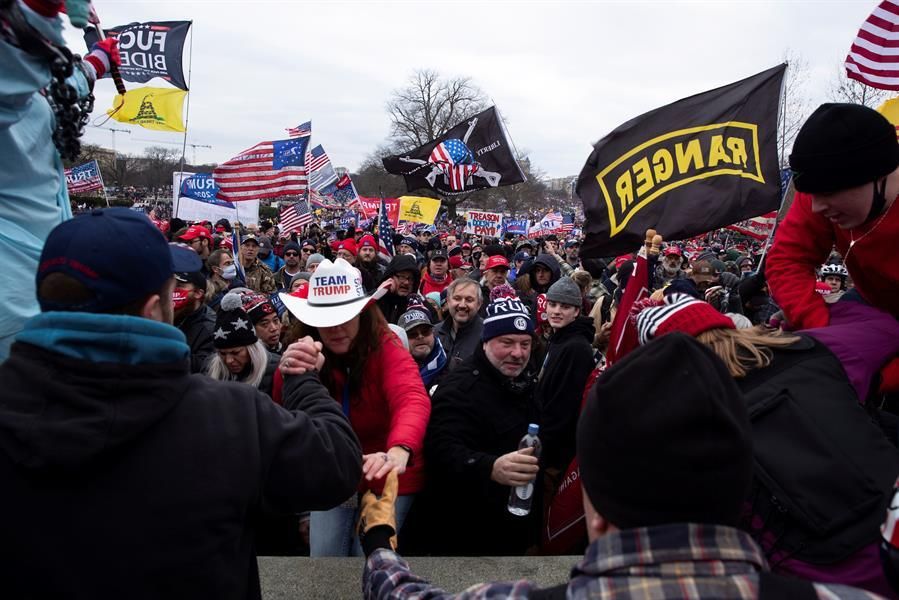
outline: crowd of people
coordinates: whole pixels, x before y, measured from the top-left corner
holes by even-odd
[[[13,291],[0,316],[4,360],[0,365],[0,517],[3,588],[12,598],[260,598],[258,555],[366,556],[361,592],[365,598],[442,598],[452,596],[416,576],[401,555],[494,556],[584,553],[567,583],[544,590],[525,580],[474,585],[464,597],[847,598],[897,597],[899,582],[899,423],[895,393],[899,388],[899,275],[885,248],[899,231],[899,147],[894,126],[872,109],[848,104],[824,104],[804,123],[789,157],[797,194],[770,245],[722,231],[674,242],[649,234],[646,247],[621,256],[583,257],[580,230],[487,238],[466,233],[461,222],[446,220],[385,241],[371,227],[311,225],[300,231],[284,231],[277,223],[195,222],[120,208],[100,208],[71,219],[59,162],[77,137],[66,122],[50,141],[53,114],[38,99],[52,59],[32,43],[39,34],[61,45],[58,1],[0,3],[4,27],[0,53],[19,68],[1,76],[0,148],[15,164],[0,173],[0,220]],[[83,95],[118,60],[114,42],[94,47],[74,73],[53,72]],[[66,2],[70,20],[87,23],[89,2]]]

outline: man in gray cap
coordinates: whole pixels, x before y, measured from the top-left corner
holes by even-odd
[[[244,270],[246,287],[260,293],[269,294],[276,291],[277,287],[274,275],[267,265],[258,258],[260,246],[257,236],[251,233],[242,237],[239,251],[241,264]]]
[[[437,386],[446,370],[448,362],[447,356],[440,341],[435,334],[434,327],[427,313],[419,307],[415,307],[408,310],[400,316],[398,325],[406,332],[410,352],[419,368],[421,377],[426,389],[430,392]]]

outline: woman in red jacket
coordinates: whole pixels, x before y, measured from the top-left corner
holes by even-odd
[[[335,262],[323,261],[310,279],[307,299],[281,293],[285,305],[300,323],[297,329],[300,336],[308,335],[318,342],[319,356],[295,356],[290,349],[283,356],[282,363],[285,374],[298,364],[318,364],[322,381],[342,407],[361,443],[363,451],[363,477],[358,490],[361,494],[369,489],[380,495],[387,474],[395,470],[400,475],[397,505],[397,529],[399,529],[416,493],[422,489],[424,472],[420,453],[430,413],[430,402],[412,357],[388,327],[384,317],[374,301],[376,295],[366,296],[359,271],[339,257]],[[331,511],[312,512],[310,522],[310,556],[338,556],[363,555],[354,531],[358,517],[357,495]]]

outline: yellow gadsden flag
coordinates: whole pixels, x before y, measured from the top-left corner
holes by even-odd
[[[896,127],[897,135],[899,135],[899,98],[893,98],[886,101],[876,109],[879,112],[885,117]]]
[[[138,125],[148,129],[163,131],[180,132],[186,131],[182,118],[184,100],[187,92],[179,89],[169,88],[141,87],[127,91],[125,95],[116,95],[113,101],[113,107],[106,112],[110,117],[122,123]],[[122,105],[120,109],[116,111],[116,107]]]
[[[399,220],[429,224],[433,224],[439,210],[441,203],[439,199],[425,197],[411,196],[400,196],[399,215]]]

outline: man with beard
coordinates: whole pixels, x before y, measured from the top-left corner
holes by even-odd
[[[370,234],[365,234],[360,238],[357,248],[356,266],[360,271],[362,275],[363,285],[367,294],[373,293],[377,288],[378,284],[384,277],[386,266],[380,262],[378,245],[374,237]]]
[[[655,281],[655,289],[660,289],[666,287],[674,280],[687,278],[681,267],[683,262],[683,253],[679,247],[673,245],[668,247],[663,251],[662,258],[656,269],[654,281]]]
[[[404,313],[400,318],[400,325],[406,333],[410,352],[417,365],[426,390],[432,393],[434,388],[438,385],[446,372],[448,359],[440,340],[436,337],[433,326],[428,315],[423,311],[417,308],[412,308]]]
[[[519,299],[504,297],[489,303],[481,341],[473,356],[445,377],[432,398],[432,411],[425,441],[430,486],[421,496],[423,506],[420,524],[425,530],[421,540],[428,552],[436,555],[507,556],[522,555],[536,540],[542,513],[540,494],[534,494],[534,504],[528,517],[514,516],[506,509],[511,487],[534,483],[534,488],[539,490],[538,461],[531,448],[519,452],[517,445],[531,423],[538,423],[539,409],[533,397],[533,374],[526,370],[534,339],[534,324],[525,306]],[[458,535],[462,530],[476,535]]]
[[[435,331],[449,359],[449,370],[455,369],[458,365],[472,356],[480,340],[484,321],[478,313],[483,302],[481,287],[475,281],[465,278],[453,281],[447,289],[446,303],[447,315],[443,322],[438,324]]]
[[[576,240],[570,240],[566,242],[564,248],[565,248],[564,259],[571,268],[575,271],[580,265],[579,250],[580,246],[580,242]]]
[[[245,282],[247,287],[257,292],[268,294],[276,291],[276,285],[274,275],[267,265],[258,259],[260,245],[257,237],[252,233],[243,236],[239,250],[241,263],[245,274]]]
[[[392,259],[385,272],[385,279],[380,285],[387,288],[387,293],[376,302],[389,323],[398,324],[399,318],[407,309],[410,296],[418,289],[420,276],[415,257],[409,254],[399,254]]]
[[[448,287],[452,281],[452,276],[448,273],[449,269],[447,250],[441,248],[431,251],[427,269],[423,276],[420,291],[425,296],[432,292],[440,293]]]
[[[291,280],[302,271],[300,263],[300,256],[301,250],[299,245],[295,242],[291,241],[286,244],[283,252],[285,264],[275,275],[276,283],[278,290],[289,290],[290,286]]]
[[[173,324],[184,333],[187,343],[190,348],[190,373],[202,373],[209,358],[215,351],[213,343],[213,332],[215,324],[215,313],[206,304],[206,279],[199,270],[191,272],[175,272],[175,287],[172,294],[173,312]]]

